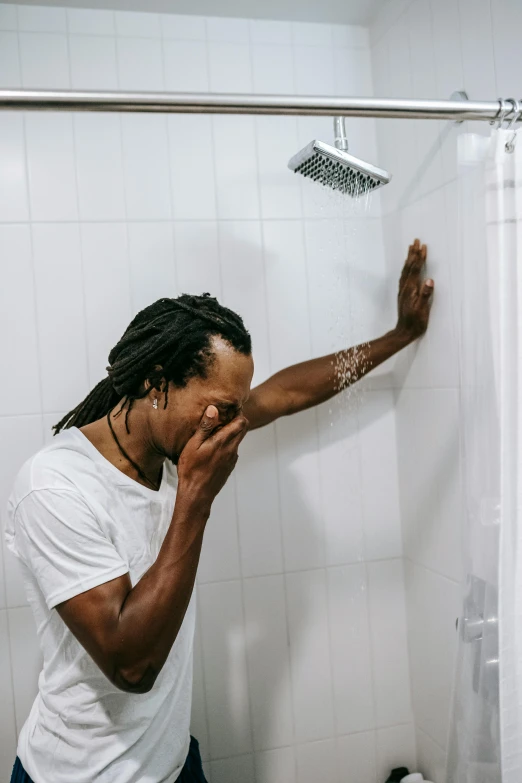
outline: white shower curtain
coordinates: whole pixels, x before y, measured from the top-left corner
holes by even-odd
[[[500,547],[499,570],[499,623],[501,763],[503,783],[520,783],[522,779],[522,134],[511,153],[505,151],[514,134],[504,132],[498,135],[488,165],[488,252],[492,268],[496,259],[498,283],[498,319],[499,325],[498,350],[498,385],[500,437]]]
[[[449,746],[447,783],[518,783],[522,782],[522,465],[522,266],[522,135],[511,153],[505,149],[514,137],[512,131],[493,131],[490,139],[471,134],[461,136],[459,189],[460,259],[458,290],[461,298],[461,414],[465,511],[463,545],[466,586],[459,626],[459,642]]]

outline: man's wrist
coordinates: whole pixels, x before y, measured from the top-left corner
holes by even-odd
[[[182,489],[178,488],[175,507],[175,516],[196,524],[201,524],[205,526],[211,513],[212,500],[193,488]]]
[[[416,339],[412,332],[398,325],[387,334],[387,336],[391,341],[395,349],[395,352],[401,350],[411,344]]]

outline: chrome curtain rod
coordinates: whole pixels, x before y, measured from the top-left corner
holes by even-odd
[[[144,92],[116,92],[51,90],[28,90],[0,89],[0,110],[30,110],[112,112],[204,113],[233,114],[354,116],[362,117],[428,119],[461,121],[466,120],[482,120],[492,122],[501,118],[508,120],[515,114],[515,103],[514,99],[489,101],[451,100],[427,100],[299,96],[186,93]]]

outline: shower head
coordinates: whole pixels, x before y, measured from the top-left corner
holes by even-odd
[[[317,140],[312,141],[289,161],[288,166],[291,170],[318,182],[323,185],[351,196],[356,197],[366,194],[391,181],[391,176],[388,172],[351,155],[347,151],[348,147],[344,125],[344,118],[334,118],[335,134],[335,147]]]

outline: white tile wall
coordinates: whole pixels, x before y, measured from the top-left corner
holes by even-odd
[[[242,313],[253,334],[257,381],[290,364],[341,346],[359,329],[361,340],[388,326],[388,312],[376,318],[372,302],[386,290],[384,255],[379,226],[305,183],[286,169],[288,158],[313,137],[332,139],[330,119],[88,114],[3,114],[0,142],[1,179],[9,182],[9,195],[0,194],[0,262],[10,284],[0,292],[0,320],[11,340],[0,347],[4,367],[24,357],[16,372],[18,387],[0,390],[0,443],[0,499],[3,509],[11,481],[20,464],[50,438],[50,427],[103,376],[107,353],[133,314],[161,296],[208,291]],[[399,556],[398,498],[388,477],[396,474],[391,392],[383,388],[361,407],[348,402],[303,413],[251,434],[242,447],[239,467],[215,503],[198,576],[199,628],[195,652],[194,729],[200,738],[208,776],[214,783],[301,783],[321,777],[342,783],[349,769],[355,783],[379,783],[377,767],[411,746],[407,686],[402,689],[406,637],[398,561],[366,564],[367,559]],[[368,34],[363,28],[20,6],[0,4],[0,79],[6,86],[243,91],[337,94],[370,92],[372,82]],[[0,695],[3,708],[0,771],[6,779],[15,753],[15,738],[33,698],[39,662],[20,573],[12,558],[0,549]],[[376,151],[373,121],[349,122],[354,150],[373,157]],[[387,611],[397,622],[388,666],[378,627]],[[378,451],[378,480],[384,487],[379,501],[372,482],[371,449]],[[389,745],[381,730],[405,721]],[[348,218],[349,231],[340,230],[340,217]],[[351,290],[336,283],[350,276]],[[401,694],[387,690],[390,677]],[[335,321],[342,309],[342,329]]]
[[[283,94],[289,95],[295,93],[295,83],[292,50],[288,47],[275,44],[257,44],[252,46],[253,91],[257,93],[266,94]]]
[[[276,462],[273,457],[276,448],[275,429],[272,425],[251,432],[241,446],[240,457],[236,470],[236,496],[239,528],[242,574],[246,577],[283,573],[283,556],[279,496],[279,479]],[[256,503],[252,503],[252,497],[256,497]]]
[[[206,55],[206,47],[204,42],[188,40],[164,40],[163,45],[165,77],[165,89],[169,91],[206,92],[209,88],[209,79]],[[195,116],[196,120],[201,118]]]
[[[32,113],[25,117],[27,169],[28,173],[31,217],[35,221],[73,221],[78,219],[78,204],[72,115],[66,114],[45,113],[40,115]]]
[[[411,709],[408,653],[406,641],[406,611],[404,603],[404,577],[402,561],[400,559],[368,563],[368,597],[370,610],[372,662],[375,692],[375,708],[377,725],[381,727],[410,722],[412,718]]]
[[[443,780],[446,773],[446,752],[435,743],[430,737],[420,730],[416,731],[416,740],[418,767],[422,772],[426,778],[434,781]]]
[[[126,226],[122,223],[86,223],[81,225],[82,269],[85,315],[89,386],[93,388],[105,375],[108,362],[107,341],[111,346],[117,343],[131,319],[131,301],[128,271],[129,267]],[[112,303],[111,309],[107,308],[102,317],[97,300],[101,278],[108,290],[119,290],[119,295]]]
[[[71,88],[81,90],[114,90],[118,88],[118,71],[116,45],[114,39],[110,37],[79,35],[70,35],[69,40],[70,66],[71,72]]]
[[[162,37],[165,39],[188,40],[206,40],[206,21],[204,17],[188,16],[165,14],[160,17],[160,22],[162,29]]]
[[[11,649],[11,662],[13,681],[15,715],[17,731],[20,731],[32,705],[34,699],[33,695],[37,690],[38,674],[42,664],[42,659],[38,644],[32,611],[29,607],[8,608],[9,637]]]
[[[125,90],[162,91],[165,87],[162,57],[162,48],[160,38],[143,38],[119,37],[117,41],[117,53],[119,84],[120,88]]]
[[[17,415],[25,413],[35,413],[41,410],[41,394],[38,359],[38,343],[34,302],[34,285],[30,228],[26,225],[0,225],[0,259],[17,259],[12,268],[9,286],[3,286],[0,292],[0,319],[3,335],[10,335],[10,339],[4,339],[0,344],[0,357],[4,367],[20,366],[17,372],[16,394],[8,383],[0,393],[0,415]],[[19,362],[22,355],[24,360]]]
[[[17,30],[17,14],[16,7],[5,3],[1,3],[0,6],[0,25],[2,29],[7,30]]]
[[[334,703],[337,729],[338,733],[345,735],[370,729],[375,725],[375,698],[372,674],[370,632],[368,618],[368,582],[365,568],[363,564],[330,568],[327,575],[328,608],[332,654],[332,666],[334,685]]]
[[[261,117],[256,117],[256,129],[257,151],[259,171],[258,176],[262,218],[275,220],[300,218],[302,214],[301,190],[298,176],[287,176],[287,162],[298,148],[297,121],[292,117]]]
[[[255,758],[256,770],[256,780],[260,783],[296,783],[297,778],[294,748],[288,747],[258,753]]]
[[[377,764],[375,735],[372,731],[355,735],[348,735],[338,739],[338,754],[339,776],[342,782],[347,776],[351,783],[363,783],[377,779],[376,770]],[[384,780],[385,776],[380,778]]]
[[[410,769],[417,769],[416,755],[415,736],[412,724],[408,724],[401,726],[396,726],[389,728],[380,730],[376,732],[377,751],[377,780],[385,780],[389,774],[391,769],[401,766],[405,766]]]
[[[332,737],[335,730],[335,723],[333,697],[333,676],[329,640],[328,599],[325,570],[317,569],[312,571],[305,571],[290,573],[286,576],[290,648],[294,709],[295,732],[297,741],[304,742]]]
[[[3,31],[0,34],[0,79],[3,87],[22,87],[20,64],[19,59],[19,47],[18,36],[15,32]]]
[[[158,14],[154,14],[133,12],[123,12],[115,14],[116,28],[117,35],[123,37],[137,37],[156,38],[160,36],[160,18]]]
[[[66,89],[70,87],[70,75],[68,65],[67,40],[64,35],[48,33],[19,32],[19,39],[22,82],[23,86],[43,89],[60,88]]]
[[[36,307],[42,391],[42,406],[45,413],[68,408],[71,400],[84,398],[90,387],[88,375],[88,348],[86,340],[87,325],[85,317],[82,272],[82,256],[79,225],[62,223],[38,223],[32,228],[36,292]],[[67,290],[67,296],[59,295]]]
[[[0,519],[3,531],[5,520],[7,499],[17,471],[29,457],[42,447],[44,442],[41,415],[25,415],[21,416],[0,416],[0,443],[9,445],[9,450],[4,448],[0,452],[0,467],[1,471],[0,484]],[[5,569],[5,607],[10,608],[25,606],[26,602],[20,570],[13,556],[7,551],[4,541],[1,542],[4,550],[3,557]]]
[[[462,529],[461,525],[463,510],[460,481],[459,425],[458,391],[454,389],[404,389],[399,393],[397,405],[397,431],[400,492],[405,554],[410,560],[458,582],[462,577],[461,546]]]
[[[84,9],[67,9],[67,20],[68,30],[71,35],[80,35],[115,36],[115,26],[114,15],[112,11]]]
[[[208,43],[208,55],[210,82],[210,89],[214,92],[223,92],[246,93],[252,92],[252,74],[250,48],[247,43],[235,43],[223,42],[210,39]]]
[[[460,613],[460,586],[453,581],[423,567],[407,561],[406,574],[412,690],[417,729],[427,735],[442,750],[446,750],[448,733],[448,718],[452,689],[452,678],[447,676],[454,666],[455,652],[456,620]]]
[[[21,31],[42,32],[55,32],[66,33],[66,13],[65,9],[47,7],[27,6],[22,5],[18,10],[18,27]]]
[[[297,759],[299,780],[305,783],[314,783],[319,779],[334,781],[338,780],[337,773],[337,767],[335,753],[335,741],[330,739],[299,746],[297,752]]]
[[[251,752],[253,744],[250,705],[242,585],[238,580],[199,586],[199,597],[202,625],[203,661],[208,718],[211,726],[210,737],[210,752],[212,758],[222,758]]]
[[[287,625],[284,576],[277,575],[247,579],[244,586],[245,616],[247,632],[247,651],[249,668],[254,748],[258,750],[268,749],[291,744],[293,740],[293,717],[289,643]]]
[[[169,171],[166,163],[169,158],[169,148],[166,117],[161,115],[122,115],[122,142],[127,213],[127,217],[132,220],[170,219],[172,210]]]
[[[210,766],[212,783],[238,783],[245,781],[253,780],[255,775],[254,762],[254,757],[251,755],[245,755],[217,761],[213,761]]]
[[[178,294],[176,278],[176,252],[174,246],[173,226],[168,222],[141,222],[127,223],[130,283],[131,310],[134,314],[163,296],[174,296]],[[152,264],[153,274],[150,273]]]
[[[118,116],[107,114],[80,114],[74,115],[74,134],[79,215],[81,220],[93,221],[98,220],[124,220],[126,216],[120,120]]]
[[[0,694],[2,701],[2,709],[0,713],[0,728],[2,740],[0,748],[0,773],[4,780],[8,780],[11,774],[16,747],[16,729],[14,708],[13,685],[11,674],[11,658],[9,644],[10,638],[8,620],[8,612],[4,609],[0,609]]]
[[[238,116],[224,115],[214,117],[214,153],[217,203],[217,211],[219,219],[255,219],[259,217],[259,198],[257,178],[257,166],[255,154],[256,147],[254,118],[249,116]]]

